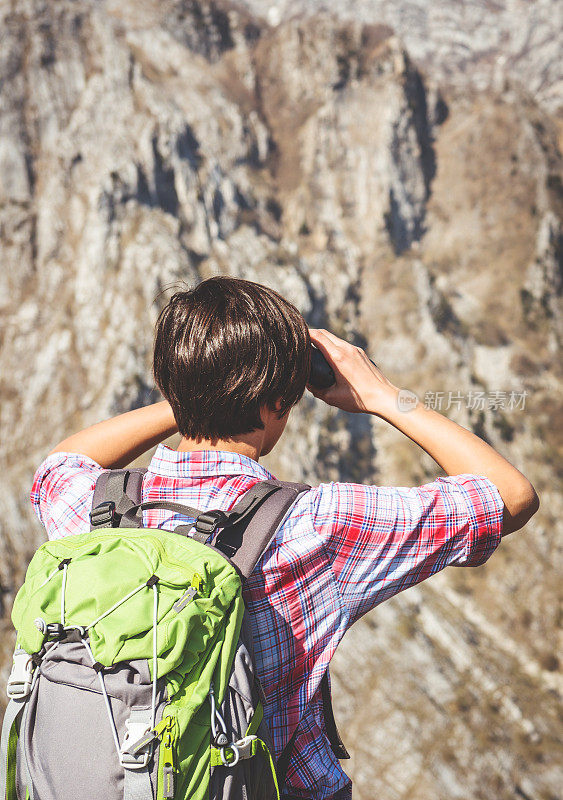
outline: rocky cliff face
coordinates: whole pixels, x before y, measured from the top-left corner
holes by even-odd
[[[275,25],[294,16],[310,16],[328,8],[341,19],[354,19],[369,24],[378,23],[388,25],[402,38],[415,61],[443,84],[454,85],[463,90],[469,85],[481,90],[500,88],[508,80],[532,93],[539,104],[549,112],[560,115],[563,111],[563,8],[557,0],[536,0],[531,3],[526,0],[436,0],[430,3],[425,0],[329,0],[247,0],[243,0],[243,4]]]
[[[491,87],[422,73],[389,26],[320,14],[268,23],[240,5],[183,1],[108,2],[19,0],[0,8],[0,155],[1,337],[0,366],[2,466],[0,565],[4,618],[0,648],[5,678],[12,642],[6,617],[29,556],[43,535],[27,504],[33,470],[56,441],[85,424],[156,399],[150,376],[152,327],[171,286],[220,273],[270,284],[298,305],[309,321],[363,345],[388,376],[488,439],[533,480],[543,506],[526,531],[509,537],[485,568],[449,571],[377,608],[349,632],[333,667],[337,715],[354,756],[350,767],[358,798],[396,800],[558,798],[563,775],[557,761],[559,679],[557,590],[561,559],[555,540],[563,509],[557,487],[561,454],[561,313],[562,209],[560,131],[549,92],[537,100],[514,82]],[[335,479],[411,486],[432,479],[440,470],[412,444],[380,421],[336,412],[310,397],[304,399],[267,466],[283,478],[316,482]],[[549,57],[531,47],[529,55],[551,69]],[[491,52],[503,58],[502,41]]]

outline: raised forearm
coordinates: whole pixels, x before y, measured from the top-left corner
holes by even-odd
[[[104,468],[123,468],[152,447],[178,431],[170,405],[165,400],[158,403],[131,411],[95,424],[67,438],[50,452],[71,452],[83,454],[93,459]]]
[[[522,527],[538,508],[539,501],[532,485],[523,474],[494,449],[476,435],[439,413],[420,404],[408,412],[400,412],[397,402],[389,402],[384,418],[424,449],[444,470],[448,475],[467,473],[483,475],[491,480],[498,489],[505,504],[503,534],[509,533]]]
[[[399,390],[383,374],[362,349],[345,342],[326,330],[310,329],[311,339],[329,360],[336,377],[336,383],[327,389],[319,390],[309,385],[310,392],[329,404],[354,413],[369,412],[387,421],[424,449],[450,475],[466,473],[486,476],[496,485],[504,503],[503,535],[522,528],[539,507],[539,501],[533,486],[521,472],[479,437],[435,411],[419,405],[406,412],[400,410],[398,400]]]

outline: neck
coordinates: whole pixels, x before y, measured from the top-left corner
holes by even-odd
[[[261,454],[262,445],[261,436],[258,441],[255,435],[250,434],[247,436],[237,437],[234,439],[224,440],[190,439],[183,436],[177,449],[179,452],[203,451],[207,450],[216,451],[224,451],[235,452],[253,459],[258,462]]]

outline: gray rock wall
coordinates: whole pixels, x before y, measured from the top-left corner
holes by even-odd
[[[403,39],[411,55],[420,66],[443,82],[464,89],[469,85],[482,90],[500,88],[506,80],[515,82],[535,96],[540,105],[549,112],[562,114],[563,106],[563,8],[559,0],[535,0],[531,3],[526,0],[435,0],[431,2],[419,0],[313,0],[242,0],[242,4],[276,25],[294,16],[310,16],[328,8],[341,19],[356,19],[368,24],[378,23],[389,26]]]

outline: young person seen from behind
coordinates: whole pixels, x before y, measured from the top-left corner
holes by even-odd
[[[488,560],[503,536],[523,527],[540,505],[532,484],[498,452],[472,433],[433,410],[418,405],[406,414],[398,409],[398,388],[371,362],[366,353],[325,330],[309,330],[299,311],[272,289],[240,279],[217,277],[174,295],[158,319],[154,355],[154,378],[166,400],[93,425],[59,443],[37,470],[30,498],[51,539],[87,531],[95,481],[104,469],[125,467],[146,451],[158,444],[143,482],[143,500],[172,500],[201,509],[230,509],[254,483],[274,477],[258,460],[272,450],[284,431],[291,409],[308,389],[320,400],[350,413],[371,413],[400,430],[433,457],[448,476],[414,488],[381,487],[339,482],[323,483],[300,496],[246,585],[244,597],[253,622],[256,664],[266,697],[265,716],[272,734],[276,758],[299,725],[283,797],[342,800],[351,796],[351,783],[331,750],[324,732],[320,681],[343,634],[359,618],[385,600],[449,565],[476,566]],[[337,384],[323,391],[307,386],[311,341],[322,351],[334,370]],[[172,530],[186,518],[158,509],[143,512],[143,525]],[[161,443],[179,430],[182,438],[176,451]]]

